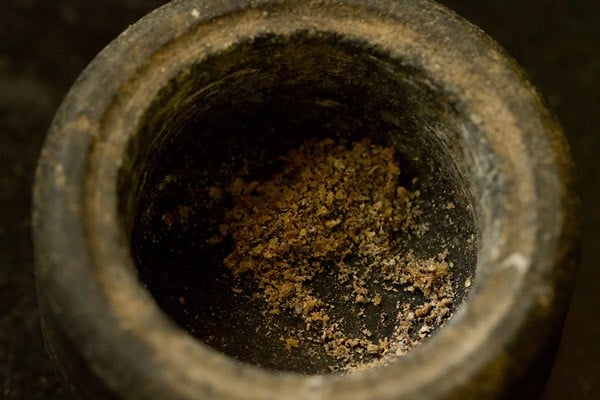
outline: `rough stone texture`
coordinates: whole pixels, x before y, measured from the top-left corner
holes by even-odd
[[[45,355],[38,326],[32,275],[32,260],[29,233],[29,186],[40,145],[55,108],[71,83],[86,63],[107,43],[130,23],[162,2],[133,0],[122,2],[110,1],[78,2],[71,0],[52,2],[14,0],[5,2],[0,17],[3,26],[0,37],[0,165],[2,172],[0,183],[0,266],[0,397],[9,399],[32,398],[62,398],[66,395]],[[499,41],[525,68],[559,117],[570,140],[579,170],[584,203],[584,249],[582,266],[557,361],[545,398],[592,398],[600,396],[600,388],[597,362],[600,352],[596,339],[600,333],[597,321],[600,300],[597,293],[598,274],[595,267],[600,258],[598,224],[600,215],[595,205],[598,198],[598,171],[595,154],[600,144],[595,105],[600,104],[600,62],[593,59],[599,44],[600,4],[590,1],[537,1],[472,2],[464,0],[447,0],[442,2],[480,26]]]
[[[56,2],[10,0],[1,2],[0,20],[3,27],[0,31],[0,217],[0,399],[38,399],[67,398],[67,393],[55,374],[51,362],[46,355],[38,322],[33,275],[30,229],[30,201],[34,167],[44,137],[54,113],[72,82],[97,52],[136,19],[163,3],[162,1],[64,1]]]
[[[558,355],[544,395],[544,399],[600,398],[600,346],[597,340],[600,335],[600,298],[597,287],[600,280],[600,273],[597,267],[600,262],[600,211],[597,204],[600,198],[600,171],[597,160],[597,153],[600,149],[600,126],[597,120],[597,106],[600,102],[600,61],[594,56],[600,49],[600,3],[592,1],[551,1],[537,0],[525,3],[514,1],[484,1],[444,0],[443,3],[482,28],[503,45],[508,52],[524,67],[533,83],[545,97],[551,110],[557,114],[569,141],[578,169],[579,184],[583,201],[583,248],[581,264]]]

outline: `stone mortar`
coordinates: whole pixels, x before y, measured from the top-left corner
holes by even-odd
[[[165,5],[132,26],[98,55],[76,82],[55,117],[42,153],[36,177],[33,218],[39,307],[47,346],[62,373],[80,394],[89,398],[254,399],[305,399],[480,398],[532,396],[541,389],[566,310],[577,253],[577,197],[574,193],[572,163],[560,127],[517,65],[484,33],[440,5],[425,0],[382,1],[180,1]],[[422,173],[434,175],[440,164],[475,215],[472,221],[477,240],[474,287],[449,323],[426,343],[387,367],[350,375],[308,375],[264,369],[235,361],[192,337],[166,315],[138,279],[129,239],[147,169],[160,163],[160,157],[191,121],[210,115],[216,105],[226,103],[244,110],[253,94],[288,88],[299,90],[296,99],[310,99],[315,87],[348,107],[334,112],[342,116],[366,107],[358,118],[371,136],[383,130],[400,151],[430,157],[434,166]],[[353,120],[341,118],[335,128]],[[320,113],[311,102],[309,114]]]

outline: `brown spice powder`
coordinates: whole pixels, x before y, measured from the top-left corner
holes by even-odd
[[[218,234],[207,242],[215,245],[230,236],[235,247],[223,262],[236,279],[252,279],[258,284],[258,291],[252,295],[263,300],[270,314],[289,313],[304,321],[305,329],[293,332],[294,337],[282,337],[282,346],[294,352],[303,340],[321,343],[326,354],[337,359],[346,371],[357,370],[383,364],[415,347],[449,317],[454,294],[451,282],[451,264],[445,261],[448,252],[441,251],[435,259],[421,259],[411,252],[401,252],[399,244],[405,234],[426,235],[427,227],[418,222],[421,213],[417,204],[419,192],[411,192],[399,184],[400,171],[391,148],[373,144],[367,139],[349,144],[327,140],[309,140],[283,157],[284,169],[265,182],[235,179],[227,189],[209,188],[209,196],[221,199],[225,190],[232,197],[233,205],[226,213]],[[340,321],[336,321],[331,312],[332,306],[313,292],[311,283],[319,273],[335,268],[339,284],[351,289],[355,304],[379,306],[383,295],[368,289],[371,281],[382,282],[384,291],[393,292],[400,290],[419,293],[426,301],[415,305],[410,302],[398,303],[394,334],[376,340],[366,327],[359,332],[345,332]]]

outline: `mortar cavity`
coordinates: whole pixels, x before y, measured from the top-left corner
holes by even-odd
[[[425,260],[447,250],[446,261],[452,264],[452,284],[455,294],[450,309],[453,313],[464,299],[475,270],[479,225],[476,216],[484,204],[475,171],[477,154],[464,131],[468,125],[451,96],[438,89],[425,74],[405,60],[394,59],[379,50],[332,35],[300,33],[291,37],[270,36],[243,43],[181,71],[154,99],[130,145],[120,177],[120,209],[124,225],[131,239],[131,250],[141,279],[163,311],[192,335],[216,349],[243,361],[271,369],[313,374],[342,370],[347,362],[330,356],[320,343],[298,342],[288,332],[302,330],[306,321],[289,312],[269,313],[264,301],[251,294],[258,290],[252,278],[240,283],[223,263],[234,247],[229,239],[217,245],[207,243],[218,233],[225,211],[233,206],[227,190],[217,196],[212,188],[227,189],[236,178],[266,182],[283,167],[281,156],[311,139],[331,139],[337,143],[352,143],[367,138],[376,145],[393,147],[401,174],[398,183],[412,192],[419,191],[420,222],[428,226],[426,235],[407,235],[403,245]],[[359,335],[366,325],[374,339],[390,336],[397,324],[398,304],[423,304],[423,296],[403,290],[386,293],[380,304],[360,304],[346,301],[336,275],[321,274],[311,285],[313,293],[326,297],[349,335]],[[437,326],[431,326],[424,339],[435,333]]]

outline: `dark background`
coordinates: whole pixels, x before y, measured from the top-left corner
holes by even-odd
[[[66,392],[54,373],[51,362],[46,356],[38,323],[33,279],[30,231],[30,192],[36,160],[46,131],[53,115],[70,85],[95,54],[125,28],[146,13],[166,2],[157,0],[100,0],[92,1],[70,0],[0,0],[0,399],[41,399],[66,398]],[[579,179],[583,200],[583,251],[581,267],[558,355],[544,395],[544,399],[600,399],[600,280],[597,266],[600,261],[600,198],[599,171],[600,131],[598,107],[600,103],[600,1],[592,0],[495,0],[443,0],[442,2],[482,28],[499,42],[525,69],[563,125],[579,169]]]

